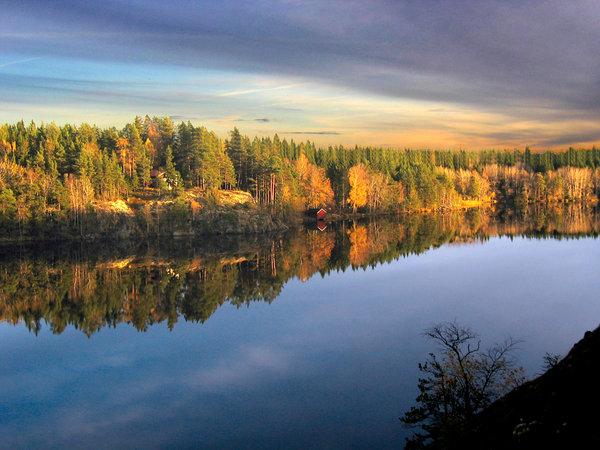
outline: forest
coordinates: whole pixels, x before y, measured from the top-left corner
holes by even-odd
[[[290,217],[311,208],[320,207],[346,214],[359,213],[365,214],[445,210],[490,204],[521,207],[534,203],[551,204],[572,203],[595,204],[600,193],[600,150],[595,148],[558,151],[506,150],[454,151],[332,146],[322,149],[310,141],[300,142],[272,137],[247,137],[234,127],[225,140],[204,127],[185,122],[176,125],[170,117],[137,117],[121,129],[89,125],[17,123],[0,125],[0,221],[3,231],[0,237],[36,234],[49,224],[66,226],[71,234],[76,230],[83,234],[85,220],[100,224],[102,216],[124,213],[133,216],[142,229],[158,231],[159,216],[179,215],[185,218],[200,214],[222,203],[222,192],[242,192],[245,205],[278,217]]]

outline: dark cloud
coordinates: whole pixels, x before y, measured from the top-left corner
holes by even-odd
[[[259,118],[249,119],[239,118],[241,119],[236,119],[235,122],[247,122],[252,121],[250,122],[265,123],[270,123],[272,120],[268,118]]]
[[[576,144],[588,144],[600,141],[600,126],[592,128],[586,126],[576,132],[570,132],[530,130],[485,131],[477,132],[471,132],[465,131],[462,133],[466,136],[486,139],[496,143],[496,145],[500,145],[512,142],[516,146],[522,147],[527,145],[541,148],[566,146]]]
[[[115,61],[132,61],[220,68],[306,77],[387,96],[467,104],[502,112],[525,106],[530,110],[584,111],[590,117],[600,117],[600,3],[595,0],[492,0],[484,2],[472,0],[441,1],[429,0],[293,0],[241,2],[232,0],[214,1],[182,0],[169,2],[148,0],[95,2],[70,0],[9,0],[4,2],[0,26],[3,51],[33,55],[77,56]]]
[[[562,146],[569,145],[575,143],[579,143],[583,144],[596,142],[600,142],[600,129],[593,130],[586,130],[575,133],[571,133],[561,134],[560,136],[550,137],[542,140],[540,143],[541,146]]]
[[[184,121],[182,122],[192,121],[197,122],[202,120],[205,118],[191,116],[183,115],[170,115],[169,118],[175,122],[179,122]]]

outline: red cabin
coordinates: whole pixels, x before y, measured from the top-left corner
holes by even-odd
[[[307,217],[318,221],[324,221],[326,217],[326,210],[322,208],[311,208],[313,209],[308,209],[305,214]]]

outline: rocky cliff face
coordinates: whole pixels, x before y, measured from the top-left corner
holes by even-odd
[[[600,404],[600,385],[599,381],[600,367],[600,327],[595,330],[586,332],[584,338],[576,344],[564,359],[541,376],[519,387],[493,404],[479,415],[476,426],[465,438],[465,448],[490,449],[535,449],[539,448],[584,449],[600,448],[600,429],[597,409]]]

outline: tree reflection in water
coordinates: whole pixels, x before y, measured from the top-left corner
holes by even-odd
[[[572,208],[565,209],[494,213],[479,210],[441,215],[413,215],[397,220],[377,220],[331,224],[326,230],[304,229],[273,237],[220,237],[199,242],[172,241],[139,248],[123,245],[69,246],[45,245],[44,250],[34,247],[13,249],[5,247],[0,251],[0,321],[14,324],[23,323],[33,332],[38,332],[44,322],[57,334],[71,325],[89,335],[104,327],[126,322],[142,332],[153,324],[164,322],[171,328],[182,318],[187,321],[204,322],[226,301],[237,307],[256,301],[272,302],[277,298],[286,282],[295,277],[304,282],[317,273],[323,276],[330,272],[371,267],[446,244],[483,241],[493,236],[570,237],[596,235],[600,229],[597,212],[591,210]]]

